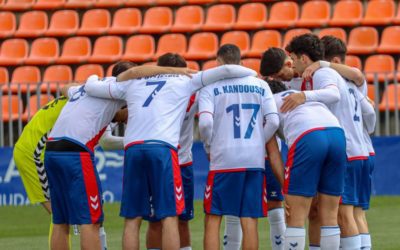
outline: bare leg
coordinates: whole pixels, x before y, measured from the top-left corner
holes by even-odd
[[[165,250],[179,250],[180,241],[178,225],[178,218],[179,217],[175,216],[173,217],[169,217],[165,218],[161,221],[162,225],[162,249]]]
[[[147,249],[161,249],[162,241],[162,226],[161,222],[149,222],[149,226],[147,231],[146,240],[146,245]]]
[[[189,221],[187,221],[179,220],[179,226],[180,244],[180,248],[187,247],[191,246],[191,238],[190,234]]]
[[[311,206],[310,211],[308,216],[309,222],[308,234],[309,238],[309,245],[315,246],[319,246],[320,244],[320,230],[321,225],[318,214],[318,198],[314,196]]]
[[[84,224],[86,225],[81,225],[80,229],[81,229],[80,237],[81,241],[81,249],[84,250],[96,250],[101,249],[101,245],[100,241],[99,232],[100,224]]]
[[[354,218],[354,206],[350,205],[340,205],[339,208],[339,213],[338,220],[341,231],[341,237],[347,237],[354,236],[359,234],[356,222]]]
[[[68,250],[69,248],[69,225],[67,224],[54,224],[52,233],[51,238],[51,245],[50,245],[52,250]]]
[[[207,250],[219,250],[220,248],[220,243],[219,234],[221,221],[222,217],[220,216],[206,214],[205,218],[205,222],[204,243],[204,249]]]
[[[258,248],[258,222],[257,218],[251,218],[247,217],[245,218],[240,218],[243,234],[243,238],[242,249],[245,250],[257,250]]]
[[[285,195],[286,203],[287,203],[289,207],[288,211],[289,215],[287,218],[287,226],[290,227],[304,227],[306,218],[309,213],[310,208],[312,200],[312,197],[306,197],[294,195]]]
[[[360,207],[355,207],[354,212],[354,217],[360,234],[368,234],[369,232],[368,224],[366,218],[366,214],[364,210]]]
[[[42,202],[41,204],[48,213],[51,214],[52,212],[51,205],[50,201],[44,201],[46,202]]]
[[[140,243],[139,240],[139,235],[142,218],[141,217],[137,217],[133,219],[130,219],[126,218],[124,227],[123,236],[122,246],[123,250],[139,250]]]

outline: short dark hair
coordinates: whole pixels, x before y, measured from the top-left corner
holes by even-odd
[[[302,55],[306,55],[313,61],[323,60],[324,58],[324,49],[322,41],[316,35],[309,33],[294,37],[286,47],[285,49],[290,53],[294,53],[298,56]]]
[[[112,76],[116,77],[123,72],[129,69],[129,68],[137,66],[137,64],[129,61],[121,61],[117,63],[113,66],[112,72]]]
[[[261,59],[260,68],[260,74],[263,76],[270,76],[277,73],[281,70],[283,66],[287,56],[284,50],[274,47],[272,47],[268,49],[268,50],[264,52]]]
[[[166,53],[158,58],[157,63],[158,66],[171,67],[187,67],[187,64],[185,60],[181,55],[174,53]]]
[[[340,39],[336,37],[332,36],[328,35],[330,36],[325,36],[321,38],[322,43],[323,42],[324,47],[324,51],[325,57],[324,55],[325,60],[330,61],[335,57],[339,57],[343,63],[344,63],[347,52],[347,49],[345,43]]]
[[[217,58],[220,58],[226,64],[235,64],[239,65],[241,60],[241,53],[239,47],[233,44],[226,44],[222,46],[221,46],[218,51],[217,54]]]
[[[286,85],[282,82],[277,80],[272,80],[271,78],[269,81],[268,79],[268,84],[270,88],[272,93],[274,94],[277,93],[282,92],[288,89]]]

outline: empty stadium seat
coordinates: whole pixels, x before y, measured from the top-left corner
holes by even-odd
[[[157,49],[157,51],[154,57],[155,60],[160,56],[164,54],[169,52],[172,53],[177,53],[181,55],[185,54],[187,50],[187,42],[186,37],[182,34],[175,34],[171,33],[173,34],[166,34],[161,37],[160,38],[158,42]]]
[[[398,5],[397,12],[396,16],[393,18],[392,22],[395,24],[400,24],[400,5]]]
[[[259,74],[261,60],[259,59],[251,58],[247,58],[242,60],[242,64],[243,66],[254,70]]]
[[[288,1],[279,1],[281,2],[274,3],[271,8],[269,20],[266,22],[265,27],[268,28],[286,28],[294,26],[298,19],[299,15],[299,7],[297,3],[296,2]]]
[[[378,34],[377,30],[373,27],[359,27],[352,29],[349,35],[348,46],[347,44],[348,53],[353,54],[367,54],[374,53],[376,50],[378,46]]]
[[[20,112],[22,115],[23,109],[22,99],[20,98],[16,95],[8,95],[10,96],[3,95],[1,98],[1,103],[2,107],[1,118],[3,122],[15,121],[18,120]]]
[[[34,3],[34,0],[6,0],[5,6],[4,4],[2,7],[2,9],[6,10],[15,11],[21,11],[31,9]]]
[[[347,55],[345,59],[345,64],[352,67],[359,68],[357,69],[362,70],[362,64],[361,59],[357,56],[351,55]]]
[[[321,38],[325,36],[333,36],[340,39],[346,44],[347,42],[347,35],[345,30],[341,28],[324,28],[326,29],[321,29],[318,35]]]
[[[267,21],[267,9],[265,4],[261,3],[248,3],[241,6],[238,11],[238,17],[236,23],[234,24],[234,28],[240,30],[258,29],[263,28],[265,24]]]
[[[236,16],[235,10],[233,6],[229,4],[217,4],[219,5],[214,5],[209,8],[207,12],[207,16],[206,21],[202,28],[202,30],[209,31],[223,31],[228,30],[232,28],[235,22]]]
[[[219,0],[220,3],[241,3],[248,2],[248,0]]]
[[[187,3],[190,4],[209,4],[217,2],[217,0],[187,0]]]
[[[44,106],[52,100],[55,98],[51,95],[48,95],[42,94],[40,95],[34,95],[30,96],[29,100],[25,109],[22,115],[22,121],[25,122],[29,121],[40,108]]]
[[[394,84],[389,84],[384,91],[382,98],[382,100],[379,105],[379,109],[380,111],[384,111],[387,109],[390,111],[394,111],[395,109],[400,107],[400,87],[398,84],[397,86]]]
[[[195,61],[186,61],[188,69],[189,68],[195,70],[200,70],[200,68],[199,64]]]
[[[208,59],[215,58],[217,50],[218,50],[218,38],[216,34],[215,33],[205,32],[200,32],[202,33],[197,33],[191,36],[189,43],[188,52],[184,55],[186,59],[198,60],[203,59]]]
[[[87,62],[91,54],[92,49],[90,40],[86,37],[71,37],[66,40],[63,45],[62,53],[60,57],[57,61],[57,63],[65,64],[69,64],[82,63]]]
[[[376,0],[372,1],[368,1],[367,9],[366,10],[365,15],[361,22],[362,25],[374,25],[372,26],[381,25],[386,25],[391,23],[395,15],[395,5],[394,1],[390,0]]]
[[[298,29],[293,29],[289,30],[285,33],[283,45],[283,47],[284,49],[287,45],[294,37],[302,35],[307,33],[311,33],[311,30],[303,28],[296,28]]]
[[[261,57],[262,55],[268,48],[272,47],[276,47],[280,48],[282,45],[282,40],[280,32],[276,30],[261,30],[254,34],[252,39],[252,43],[250,51],[248,52],[248,56],[253,57]]]
[[[132,34],[138,31],[141,25],[142,19],[141,13],[139,9],[133,8],[123,8],[117,10],[114,15],[112,25],[108,32],[108,34],[118,35],[127,34]]]
[[[75,35],[78,29],[79,23],[79,17],[77,12],[73,10],[59,10],[54,13],[51,19],[49,28],[45,33],[46,36],[68,36]]]
[[[6,83],[10,82],[9,81],[9,76],[7,68],[4,67],[0,67],[0,85]]]
[[[341,1],[337,1],[336,5],[334,7],[333,15],[331,20],[329,21],[329,25],[332,26],[355,26],[359,24],[360,24],[361,20],[362,20],[363,10],[362,2],[358,0],[343,0]]]
[[[19,27],[15,34],[16,37],[37,37],[43,35],[46,30],[47,30],[48,24],[48,18],[46,12],[42,11],[30,11],[22,14],[19,20]]]
[[[375,96],[376,98],[375,91],[375,85],[373,84],[367,84],[367,95],[370,99],[371,100],[374,102],[375,102]]]
[[[60,49],[59,48],[59,44],[57,39],[53,38],[39,38],[35,40],[34,40],[31,46],[30,54],[28,58],[25,60],[25,64],[38,65],[43,65],[55,63],[56,59],[58,58]]]
[[[154,5],[155,1],[156,0],[125,0],[124,5],[127,6],[136,6],[134,7],[139,6],[149,6]]]
[[[68,8],[81,8],[88,9],[92,7],[95,4],[96,0],[67,0],[66,4],[65,2],[65,7]]]
[[[217,61],[215,60],[210,60],[205,62],[204,62],[202,66],[202,70],[205,70],[213,68],[218,66]]]
[[[8,12],[4,11],[5,12],[0,12],[0,38],[4,39],[5,38],[10,37],[15,33],[16,27],[16,20],[15,16],[12,12]]]
[[[12,74],[11,83],[9,86],[3,86],[3,91],[7,91],[6,92],[10,89],[12,93],[18,93],[19,90],[23,93],[29,92],[36,91],[37,87],[41,80],[40,70],[38,67],[34,66],[22,66],[15,68],[15,69]]]
[[[182,5],[186,3],[186,0],[155,0],[154,3],[156,5],[169,5],[167,6],[174,5]]]
[[[377,78],[379,82],[384,82],[385,80],[392,81],[394,77],[395,66],[395,62],[392,56],[388,55],[372,55],[367,58],[365,62],[364,69],[365,75],[368,82],[373,82],[375,78],[375,73],[377,73]]]
[[[82,23],[80,28],[77,33],[79,35],[84,35],[88,36],[95,35],[102,35],[106,33],[109,28],[111,24],[111,16],[108,10],[102,9],[93,9],[85,12],[82,19]]]
[[[61,8],[63,7],[66,1],[67,0],[36,0],[35,4],[33,5],[33,9],[44,10],[51,10]]]
[[[143,33],[161,33],[168,32],[170,29],[172,25],[173,17],[172,10],[168,7],[152,7],[145,12],[143,24],[139,31]]]
[[[125,0],[97,0],[95,3],[95,7],[102,8],[110,8],[114,7],[115,8],[123,6],[125,2]]]
[[[94,63],[109,63],[114,62],[120,59],[122,55],[123,51],[123,43],[121,37],[117,36],[102,36],[104,37],[99,37],[95,42],[92,55],[89,59],[89,62]]]
[[[87,65],[82,65],[77,68],[75,72],[75,74],[74,81],[79,82],[85,82],[88,78],[88,77],[92,75],[96,75],[101,78],[104,77],[104,71],[102,66],[98,64],[85,64]]]
[[[220,46],[221,46],[225,44],[233,44],[239,47],[241,51],[241,56],[246,56],[250,48],[250,38],[248,33],[244,31],[231,31],[223,34],[221,38]]]
[[[395,54],[396,53],[400,53],[400,46],[399,48],[400,42],[400,26],[389,26],[384,29],[382,33],[381,40],[380,44],[377,50],[377,52],[382,53],[391,53]]]
[[[130,37],[127,41],[125,47],[125,51],[122,57],[123,60],[126,60],[138,62],[147,61],[154,57],[155,50],[155,43],[154,38],[150,35],[137,35]]]
[[[29,46],[26,40],[24,39],[9,39],[2,42],[0,49],[0,65],[18,65],[23,63],[26,59],[28,55]]]
[[[53,65],[48,67],[47,67],[44,72],[41,87],[41,91],[44,92],[48,92],[48,90],[53,93],[57,91],[57,87],[61,87],[62,85],[67,83],[72,82],[73,78],[72,70],[70,66],[64,65]]]
[[[308,1],[303,4],[302,10],[300,18],[296,23],[296,26],[301,27],[318,27],[325,26],[328,22],[330,18],[331,9],[330,8],[330,3],[326,1],[321,1],[315,0],[317,1]]]
[[[115,65],[116,64],[112,64],[107,68],[106,75],[107,76],[112,76],[112,71]]]
[[[173,26],[171,27],[171,31],[174,32],[192,32],[200,30],[204,22],[204,12],[202,7],[200,6],[196,6],[191,5],[187,6],[183,6],[178,9],[175,14],[175,20]]]

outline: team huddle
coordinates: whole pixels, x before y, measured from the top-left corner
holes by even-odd
[[[218,67],[199,72],[188,69],[184,58],[177,54],[168,53],[159,57],[156,66],[137,66],[126,61],[115,64],[112,77],[101,79],[94,75],[88,78],[84,85],[70,84],[62,88],[63,97],[53,101],[40,110],[25,128],[15,147],[14,158],[31,202],[41,203],[52,216],[50,249],[70,249],[69,237],[70,225],[80,225],[81,249],[107,249],[103,226],[102,191],[94,160],[94,148],[99,144],[106,149],[125,149],[122,183],[116,183],[122,190],[120,216],[124,218],[122,249],[139,249],[139,236],[142,219],[149,222],[146,240],[146,249],[191,249],[189,221],[194,218],[192,153],[194,118],[198,115],[200,136],[209,159],[210,165],[204,196],[204,250],[220,249],[220,229],[222,218],[225,217],[224,250],[259,249],[258,230],[258,218],[268,217],[270,228],[270,242],[272,249],[305,249],[306,241],[305,225],[308,218],[309,249],[372,249],[365,212],[369,207],[371,191],[371,176],[374,165],[374,152],[369,135],[374,131],[376,119],[374,108],[367,96],[367,86],[361,71],[344,65],[346,47],[342,41],[332,36],[320,38],[309,33],[294,38],[285,49],[271,48],[263,53],[260,68],[261,79],[254,70],[241,66],[240,48],[230,44],[221,46],[216,56]],[[113,136],[110,127],[119,122],[126,123],[124,138]],[[285,165],[280,154],[281,140],[285,141],[289,149]]]

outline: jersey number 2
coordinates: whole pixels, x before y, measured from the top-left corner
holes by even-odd
[[[240,108],[239,104],[233,104],[226,108],[226,112],[228,113],[233,112],[233,117],[234,137],[235,139],[240,138],[241,138],[241,131],[240,127],[241,123],[240,116]],[[245,104],[241,104],[241,108],[244,109],[252,109],[253,113],[250,121],[247,127],[246,133],[245,134],[244,139],[248,139],[251,138],[251,137],[254,127],[256,124],[257,117],[260,106],[259,104],[255,104],[243,103]]]
[[[148,107],[151,102],[158,93],[163,87],[165,85],[166,81],[158,81],[156,82],[146,82],[146,86],[150,86],[155,85],[157,86],[152,92],[148,98],[146,100],[143,105],[143,107]]]
[[[353,120],[359,122],[360,122],[360,118],[361,117],[357,116],[357,112],[358,106],[356,94],[354,90],[350,88],[349,87],[349,91],[350,95],[353,95],[355,103],[355,113],[353,117]]]

